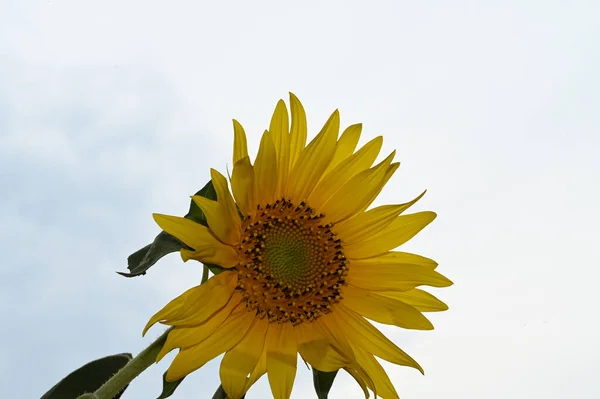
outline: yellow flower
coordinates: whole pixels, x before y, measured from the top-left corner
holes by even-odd
[[[220,266],[226,270],[173,300],[151,318],[144,331],[157,322],[174,327],[156,361],[177,347],[181,349],[167,371],[166,379],[174,382],[225,352],[220,367],[221,383],[229,398],[238,399],[266,372],[275,399],[289,398],[295,378],[298,352],[315,370],[332,371],[343,368],[352,375],[368,395],[367,387],[383,398],[398,398],[393,385],[375,356],[393,363],[422,370],[418,363],[388,339],[366,319],[410,329],[434,329],[422,312],[447,310],[447,305],[417,286],[447,287],[452,282],[435,271],[437,263],[421,256],[393,250],[413,237],[436,217],[434,212],[403,213],[424,194],[405,204],[387,205],[367,209],[399,166],[393,162],[394,152],[372,167],[382,146],[382,137],[377,137],[355,151],[363,127],[359,124],[348,127],[339,138],[339,112],[335,111],[315,138],[306,146],[307,127],[305,111],[297,98],[290,93],[291,125],[285,103],[281,100],[277,103],[268,131],[264,131],[254,166],[248,156],[245,132],[238,122],[234,121],[233,170],[230,179],[231,193],[226,178],[214,169],[210,172],[218,201],[198,196],[192,198],[206,215],[208,227],[184,218],[155,214],[154,218],[160,227],[192,248],[181,250],[183,261],[191,259]]]

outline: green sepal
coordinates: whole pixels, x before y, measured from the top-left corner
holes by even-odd
[[[174,393],[176,389],[183,380],[185,377],[173,382],[166,381],[166,373],[167,375],[166,371],[163,375],[163,389],[160,395],[157,399],[164,399],[169,397]]]
[[[312,370],[313,374],[313,382],[318,399],[327,399],[333,383],[338,371],[328,372],[324,372],[317,370],[313,366]]]
[[[75,399],[84,394],[94,392],[99,388],[117,372],[127,364],[132,358],[131,353],[122,353],[101,358],[88,363],[76,370],[72,372],[60,381],[41,397],[41,399]],[[118,399],[128,386],[126,386],[112,399]]]
[[[220,385],[214,394],[212,398],[213,399],[227,399],[227,395],[224,390],[222,386],[223,385]],[[245,397],[245,395],[244,395],[239,399],[244,399]]]
[[[217,265],[211,264],[204,264],[210,271],[214,275],[215,275],[219,274],[227,269]]]
[[[191,249],[181,241],[166,232],[162,231],[156,237],[152,243],[135,252],[128,257],[128,267],[129,273],[125,272],[116,272],[124,277],[134,277],[144,275],[148,269],[158,262],[158,260],[170,253],[176,252],[183,248],[187,249]],[[193,200],[190,203],[189,210],[185,217],[198,223],[207,226],[206,216]],[[204,187],[195,194],[213,200],[217,199],[216,192],[211,180]],[[219,274],[223,269],[215,265],[207,265],[213,274]]]

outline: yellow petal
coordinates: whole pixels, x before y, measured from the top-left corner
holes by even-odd
[[[216,170],[211,168],[211,180],[217,195],[217,200],[223,210],[223,217],[229,219],[229,223],[238,227],[236,232],[239,238],[239,229],[241,225],[240,218],[235,203],[228,186],[226,178],[221,173]]]
[[[370,267],[383,264],[390,265],[416,265],[429,268],[434,269],[438,266],[438,263],[431,259],[415,254],[397,251],[392,251],[375,257],[363,259],[353,259],[351,262],[354,268],[359,267]]]
[[[239,263],[237,252],[230,246],[227,251],[216,252],[216,248],[204,248],[200,250],[193,250],[181,249],[180,252],[182,260],[186,262],[191,259],[205,263],[217,265],[226,268],[231,268],[235,266]]]
[[[431,268],[408,264],[380,264],[367,267],[354,266],[354,261],[350,259],[347,279],[348,283],[358,287],[372,291],[407,291],[416,287],[423,285],[438,287],[447,287],[453,284],[451,281]]]
[[[349,180],[339,189],[333,195],[319,210],[324,213],[329,221],[336,223],[345,219],[349,218],[365,209],[375,197],[375,193],[379,192],[387,180],[385,180],[386,172],[394,155],[394,152],[384,160],[373,168],[360,172]]]
[[[335,371],[349,364],[350,360],[344,357],[332,347],[329,340],[314,323],[301,323],[295,327],[298,344],[298,350],[303,359],[307,362],[314,368],[320,371],[327,372]]]
[[[261,377],[267,372],[267,355],[266,344],[263,348],[262,353],[254,369],[250,375],[246,383],[244,390],[246,391]]]
[[[352,376],[362,389],[366,399],[370,397],[365,380],[353,369],[348,367],[347,367],[343,369],[350,374]]]
[[[346,257],[353,259],[361,259],[373,257],[387,252],[403,244],[409,240],[436,218],[436,213],[427,211],[417,213],[399,216],[384,229],[370,239],[344,246],[344,253]]]
[[[359,141],[362,129],[362,124],[358,123],[350,126],[345,129],[337,143],[334,155],[331,162],[326,171],[328,172],[339,165],[343,161],[353,153]]]
[[[398,291],[381,292],[378,294],[385,296],[401,301],[409,305],[422,312],[433,312],[444,311],[448,309],[447,305],[431,294],[425,291],[417,289],[407,290],[402,292]]]
[[[196,248],[216,246],[220,244],[224,245],[218,241],[207,227],[186,218],[154,213],[153,217],[156,223],[166,232],[175,237],[191,248]]]
[[[285,187],[289,171],[290,146],[289,137],[289,129],[288,112],[285,104],[283,100],[279,100],[271,120],[269,131],[271,133],[275,149],[277,154],[278,176],[275,197],[278,198],[282,196],[282,192]]]
[[[215,170],[211,168],[211,176],[214,188],[217,194],[217,202],[201,196],[193,196],[192,198],[197,205],[201,208],[205,215],[210,228],[220,240],[227,244],[234,245],[240,243],[241,227],[241,221],[231,194],[229,191],[225,177]]]
[[[396,217],[418,201],[425,193],[424,192],[413,200],[405,204],[393,205],[384,205],[359,214],[351,218],[336,224],[335,229],[342,239],[344,245],[350,244],[366,240],[372,237],[381,231],[396,219]]]
[[[273,203],[278,174],[277,169],[277,155],[270,132],[265,131],[262,137],[254,168],[255,175],[255,188],[254,190],[256,203],[264,205],[267,203]]]
[[[238,262],[238,255],[234,248],[219,241],[207,227],[182,217],[158,214],[153,214],[153,218],[162,229],[195,250],[193,251],[182,249],[182,258],[186,254],[194,255],[189,257],[207,263],[216,264],[223,267],[228,268],[235,266]]]
[[[292,170],[300,154],[305,147],[307,135],[307,123],[305,111],[301,103],[295,95],[289,92],[290,96],[291,119],[290,140],[290,159],[289,168]]]
[[[233,121],[234,131],[234,139],[233,162],[234,165],[241,159],[248,156],[247,144],[246,135],[244,130],[242,126],[238,121],[234,119]]]
[[[374,385],[373,389],[376,396],[379,396],[384,399],[398,399],[399,397],[394,387],[382,366],[379,363],[372,355],[360,349],[356,350],[357,361],[364,369],[371,379]]]
[[[190,307],[184,310],[173,319],[162,322],[165,324],[173,326],[190,327],[197,326],[203,323],[220,309],[224,307],[229,302],[233,292],[237,283],[237,278],[229,278],[226,282],[227,285],[217,286],[210,290],[205,290],[205,295],[195,303],[185,304]],[[219,275],[226,274],[230,274],[230,272],[224,272]],[[207,285],[206,283],[201,286]],[[214,279],[216,276],[210,279]]]
[[[290,174],[286,190],[284,191],[297,203],[306,200],[316,185],[323,175],[331,160],[335,151],[336,142],[339,131],[339,112],[336,110],[330,117],[321,131],[309,144],[301,153],[293,169]]]
[[[254,194],[254,169],[250,162],[249,157],[244,157],[237,162],[234,166],[231,178],[231,185],[234,198],[241,211],[244,216],[253,216],[255,211]]]
[[[368,393],[363,386],[365,385],[374,392],[376,398],[380,397],[379,396],[372,378],[368,374],[364,368],[357,362],[355,362],[349,366],[344,368],[349,374],[355,378],[355,379],[363,389],[363,393],[366,391],[365,395],[368,399]]]
[[[385,173],[383,180],[376,189],[371,193],[371,197],[366,199],[362,207],[359,212],[365,211],[377,197],[393,175],[400,165],[400,163],[396,162],[389,165]]]
[[[256,318],[253,325],[242,340],[233,348],[226,353],[222,360],[220,367],[220,375],[222,387],[230,399],[238,399],[246,393],[245,388],[249,374],[254,370],[262,355],[266,336],[269,323],[267,318],[260,319]]]
[[[338,323],[346,333],[353,346],[357,346],[366,351],[382,359],[396,364],[415,368],[423,374],[423,370],[417,362],[386,337],[375,327],[361,316],[341,304],[336,307],[336,317]]]
[[[237,272],[223,272],[211,278],[205,283],[192,288],[170,302],[150,319],[143,331],[143,336],[151,326],[157,322],[159,322],[169,325],[199,324],[203,322],[225,305],[229,300],[234,290],[237,283]]]
[[[335,168],[326,174],[309,197],[307,202],[313,207],[317,208],[321,207],[324,203],[350,179],[357,174],[369,168],[378,156],[382,143],[382,138],[380,135],[369,142],[355,153],[344,160]]]
[[[384,176],[383,180],[376,190],[372,192],[370,198],[366,199],[363,206],[359,212],[366,210],[377,197],[393,175],[400,165],[401,164],[397,162],[391,164],[387,169]]]
[[[408,329],[429,330],[433,329],[433,326],[426,317],[413,307],[399,301],[386,297],[349,285],[343,289],[343,305],[357,313],[374,321],[384,324],[389,324]]]
[[[246,333],[255,317],[255,313],[246,309],[245,304],[240,304],[230,315],[224,323],[213,334],[197,345],[187,348],[182,349],[175,358],[166,373],[166,380],[171,382],[181,379],[190,373],[198,369],[217,356],[229,350],[240,342]]]
[[[321,329],[336,349],[342,354],[344,358],[348,359],[352,362],[354,362],[355,358],[352,347],[347,338],[346,332],[342,328],[337,322],[335,317],[333,314],[336,310],[335,305],[331,313],[321,317],[312,323],[321,328]]]
[[[274,399],[289,399],[295,378],[297,362],[297,343],[294,328],[290,323],[279,324],[275,323],[271,323],[268,330],[266,343],[267,353],[267,357],[266,361],[268,377]]]
[[[207,320],[199,325],[191,327],[183,326],[178,326],[169,333],[166,341],[158,355],[156,361],[160,361],[163,357],[175,348],[185,348],[194,346],[205,340],[209,336],[224,323],[231,313],[240,303],[242,296],[240,292],[235,291],[226,305],[215,313]]]

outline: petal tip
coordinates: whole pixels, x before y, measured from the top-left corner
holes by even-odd
[[[162,221],[168,219],[168,215],[157,213],[153,213],[152,216],[154,221],[160,226]]]
[[[148,331],[155,323],[153,320],[150,320],[146,325],[143,330],[142,332],[142,336],[143,338]]]
[[[180,376],[176,374],[172,371],[172,367],[169,367],[169,368],[165,374],[165,380],[168,382],[174,382],[186,376],[184,375]]]
[[[301,101],[299,99],[294,93],[290,91],[289,94],[290,102],[291,104],[294,103],[297,105],[302,105]]]

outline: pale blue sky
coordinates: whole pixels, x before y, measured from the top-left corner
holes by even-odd
[[[600,387],[595,371],[600,355],[597,282],[600,277],[598,254],[600,105],[600,4],[596,1],[430,1],[309,1],[293,4],[271,1],[206,2],[182,1],[2,1],[0,5],[0,251],[0,382],[5,398],[37,398],[69,371],[92,359],[124,351],[138,352],[160,333],[160,326],[141,339],[145,321],[168,301],[201,280],[201,267],[170,255],[143,277],[127,280],[113,272],[125,269],[127,255],[148,243],[158,232],[150,213],[186,214],[189,196],[208,180],[211,166],[224,172],[231,156],[232,117],[244,124],[254,153],[277,100],[293,90],[305,104],[313,135],[335,107],[340,109],[343,125],[364,122],[363,142],[382,134],[386,153],[396,148],[402,165],[376,203],[401,203],[428,189],[416,210],[435,210],[439,218],[405,248],[436,259],[455,286],[433,292],[450,305],[450,311],[433,315],[434,332],[414,332],[383,328],[395,341],[422,364],[426,373],[385,365],[402,398],[598,398]],[[210,398],[218,384],[218,362],[211,363],[185,380],[173,398]],[[155,398],[172,355],[141,375],[122,398]],[[331,399],[363,397],[353,380],[342,375],[334,384]],[[310,373],[300,364],[293,399],[313,397]],[[249,393],[247,399],[269,397],[265,377]]]

